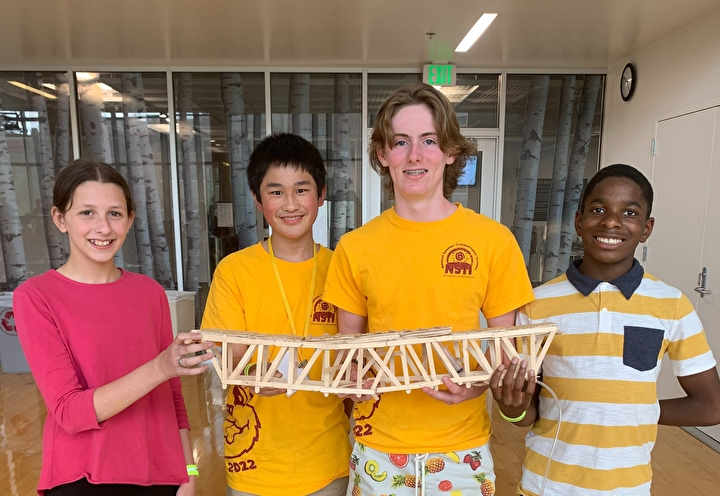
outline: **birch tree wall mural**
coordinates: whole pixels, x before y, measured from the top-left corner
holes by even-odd
[[[128,174],[127,178],[135,204],[135,219],[133,223],[133,229],[137,253],[139,272],[153,278],[153,259],[148,222],[144,167],[142,154],[144,150],[141,147],[141,122],[139,118],[137,101],[133,94],[137,84],[137,75],[124,72],[121,76],[122,86],[122,100],[124,140]]]
[[[69,117],[69,97],[66,73],[30,72],[0,72],[0,240],[1,250],[0,291],[11,291],[21,282],[27,278],[61,266],[67,255],[67,241],[51,220],[52,196],[56,173],[72,159]]]
[[[599,165],[599,139],[602,105],[598,105],[602,95],[603,77],[592,75],[583,76],[509,75],[506,106],[505,157],[501,222],[510,225],[522,250],[533,284],[539,284],[564,273],[571,259],[581,256],[582,248],[576,242],[573,221],[584,180],[595,172]],[[588,158],[591,149],[593,158]]]
[[[184,280],[183,289],[198,292],[197,315],[201,315],[203,295],[215,266],[226,254],[253,244],[268,232],[258,221],[245,176],[251,149],[268,132],[293,132],[316,144],[328,168],[327,231],[318,232],[332,249],[343,234],[361,224],[363,74],[271,72],[268,96],[264,72],[175,73],[175,94],[167,95],[166,72],[76,73],[78,118],[77,129],[72,129],[69,73],[0,72],[0,117],[6,125],[0,128],[0,233],[1,253],[0,290],[13,289],[21,280],[61,264],[67,254],[64,237],[58,238],[49,214],[54,176],[73,159],[72,131],[80,131],[80,155],[114,165],[129,179],[137,205],[135,228],[116,264],[152,276],[167,289],[176,289],[181,276]],[[604,76],[590,75],[510,75],[504,80],[495,75],[460,74],[458,86],[447,91],[465,129],[493,129],[505,122],[502,163],[500,220],[511,228],[518,240],[534,285],[563,273],[569,262],[583,254],[572,222],[584,181],[597,170]],[[420,79],[420,75],[381,73],[367,75],[367,108],[370,126],[380,103],[399,85]],[[176,274],[173,217],[181,219],[183,274]],[[465,201],[481,194],[470,191],[485,178],[478,173],[478,184],[465,186]],[[172,212],[172,197],[176,186],[182,211]],[[168,98],[175,98],[176,120],[168,115]],[[179,182],[171,182],[170,170],[178,166]],[[170,124],[176,124],[176,143],[170,141]],[[170,161],[170,146],[178,151],[175,165]],[[506,95],[505,107],[499,105],[499,94]]]
[[[155,279],[164,287],[168,289],[175,287],[171,265],[170,255],[164,223],[164,216],[157,178],[156,165],[148,128],[148,111],[144,94],[144,87],[141,73],[134,73],[123,79],[123,92],[134,101],[138,114],[136,119],[139,130],[139,146],[143,164],[144,185],[147,208],[148,223]]]
[[[335,79],[335,107],[333,115],[333,152],[332,181],[333,189],[329,194],[329,198],[332,202],[330,243],[334,248],[344,233],[354,229],[356,225],[355,205],[357,197],[353,175],[354,166],[350,143],[351,132],[350,125],[350,79],[348,74],[336,74]]]
[[[312,128],[312,117],[310,113],[310,74],[304,73],[290,75],[290,96],[289,100],[290,104],[291,124],[290,132],[301,136],[311,142],[313,137]]]
[[[192,94],[192,78],[190,73],[182,73],[177,75],[178,125],[179,157],[183,181],[184,210],[186,229],[186,254],[184,279],[186,291],[197,291],[199,287],[200,241],[199,201],[197,159],[193,129],[194,121]]]
[[[64,236],[57,228],[52,220],[51,211],[53,203],[53,191],[55,183],[55,161],[53,157],[53,146],[49,120],[46,96],[33,92],[28,93],[32,109],[37,113],[38,127],[35,140],[36,160],[40,169],[40,190],[41,210],[44,223],[44,232],[48,250],[50,268],[55,269],[59,268],[65,261],[64,244]],[[39,90],[44,90],[42,73],[28,73],[26,79],[28,85]]]
[[[83,142],[82,156],[94,160],[113,165],[113,150],[109,132],[103,112],[103,91],[100,85],[99,73],[83,73],[88,75],[82,79],[78,78],[77,84],[79,113],[83,128],[85,140]],[[116,266],[125,268],[124,253],[126,245],[118,251],[114,257]]]
[[[325,162],[327,173],[326,220],[323,216],[315,223],[314,232],[317,240],[333,248],[344,233],[356,228],[360,221],[360,197],[358,190],[361,180],[362,142],[362,75],[353,73],[271,74],[272,113],[272,132],[291,132],[311,141],[318,149]]]
[[[246,172],[251,151],[251,144],[248,137],[247,117],[245,111],[244,90],[242,76],[236,73],[221,73],[221,92],[227,130],[228,156],[231,170],[233,215],[234,229],[238,239],[239,249],[245,248],[257,242],[255,207],[247,180]]]
[[[567,177],[568,159],[576,86],[576,76],[563,76],[559,105],[556,143],[554,155],[551,187],[549,201],[549,209],[547,219],[547,229],[544,266],[542,279],[543,283],[550,280],[563,272],[559,269],[559,249],[564,197]]]
[[[59,72],[54,74],[55,93],[57,98],[56,103],[56,108],[57,116],[55,126],[55,151],[54,155],[55,163],[55,174],[57,175],[61,169],[70,163],[71,157],[71,143],[69,89],[68,76],[66,72]]]
[[[516,238],[523,254],[526,265],[528,265],[535,206],[535,199],[542,142],[549,81],[549,76],[538,75],[532,77],[525,115],[525,122],[518,171],[518,196],[515,205],[515,211],[512,231]]]
[[[573,241],[575,237],[574,221],[575,213],[578,207],[585,174],[586,160],[592,132],[592,127],[595,116],[596,106],[601,85],[601,76],[587,76],[584,81],[573,142],[563,205],[563,211],[558,261],[558,269],[563,272],[567,267],[570,260]]]
[[[110,164],[114,163],[110,138],[103,112],[103,93],[98,74],[91,74],[91,77],[78,81],[77,85],[78,91],[79,110],[85,137],[83,153],[84,157]]]
[[[2,100],[0,97],[0,245],[4,266],[6,286],[5,290],[12,291],[28,276],[22,232],[22,226],[20,219],[11,163],[7,144],[3,114]]]
[[[172,217],[169,202],[165,204],[161,184],[169,182],[169,167],[167,103],[167,88],[165,74],[131,72],[127,73],[77,73],[78,107],[82,134],[81,147],[83,156],[111,164],[121,172],[128,182],[136,205],[135,219],[130,238],[116,258],[116,264],[152,277],[168,290],[176,287],[166,225]],[[148,109],[148,91],[152,93],[152,109]]]

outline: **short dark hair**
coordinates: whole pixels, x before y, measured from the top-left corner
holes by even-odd
[[[71,207],[75,190],[84,182],[91,181],[108,184],[115,184],[120,187],[125,198],[128,216],[134,213],[135,207],[128,184],[121,174],[113,167],[105,163],[85,158],[80,158],[63,168],[56,178],[53,193],[53,205],[63,214]]]
[[[260,188],[263,180],[269,168],[274,166],[283,167],[293,167],[309,173],[315,181],[318,191],[318,196],[321,195],[326,183],[326,168],[322,157],[314,145],[300,136],[288,133],[277,133],[264,138],[257,146],[250,156],[247,174],[249,186],[257,201],[261,202]]]
[[[445,95],[433,87],[425,83],[416,83],[402,86],[393,92],[384,102],[378,112],[376,121],[373,129],[369,146],[369,156],[371,166],[377,173],[386,178],[386,185],[390,194],[390,199],[394,198],[393,183],[388,170],[382,166],[377,154],[386,147],[393,147],[392,119],[398,111],[407,106],[416,105],[424,105],[431,111],[438,139],[438,145],[443,152],[455,156],[455,161],[444,168],[443,179],[443,195],[449,199],[457,186],[458,180],[465,168],[467,157],[477,153],[475,144],[461,134],[457,117],[451,103]]]
[[[648,180],[642,173],[632,166],[624,164],[614,164],[609,166],[602,168],[591,178],[582,193],[580,202],[579,211],[584,212],[585,205],[587,198],[597,185],[604,180],[613,177],[630,179],[637,184],[647,205],[647,218],[649,218],[652,210],[653,199],[654,195],[652,186]]]

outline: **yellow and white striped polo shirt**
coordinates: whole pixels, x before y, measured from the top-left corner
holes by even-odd
[[[656,392],[656,383],[663,356],[667,351],[675,376],[687,376],[708,370],[716,364],[708,344],[700,321],[689,300],[678,290],[647,274],[636,260],[628,273],[609,283],[582,276],[577,268],[582,261],[575,261],[565,274],[535,289],[536,300],[520,309],[519,324],[555,322],[562,334],[556,336],[543,363],[543,381],[557,394],[562,408],[563,422],[544,495],[573,496],[628,496],[649,495],[652,475],[650,454],[655,442],[660,409]],[[540,394],[539,417],[526,438],[526,454],[519,494],[536,496],[540,490],[558,418],[557,405],[544,388]]]

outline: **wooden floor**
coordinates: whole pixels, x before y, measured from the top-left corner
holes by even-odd
[[[30,374],[0,374],[0,496],[29,496],[35,493],[41,462],[41,434],[46,410]],[[697,496],[720,496],[720,455],[679,428],[661,426],[653,455],[654,480],[652,490],[652,496],[690,495]],[[222,424],[225,396],[214,373],[183,379],[185,399],[192,426],[193,447],[201,475],[198,481],[199,495],[220,496],[225,495],[225,480],[222,459]],[[491,447],[495,460],[497,479],[497,496],[514,496],[524,452],[524,436],[526,429],[517,428],[502,421],[496,421]]]

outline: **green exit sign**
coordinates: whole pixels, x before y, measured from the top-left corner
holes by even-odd
[[[423,81],[429,85],[438,86],[455,86],[456,82],[456,68],[454,65],[432,64],[426,64],[423,68]]]

